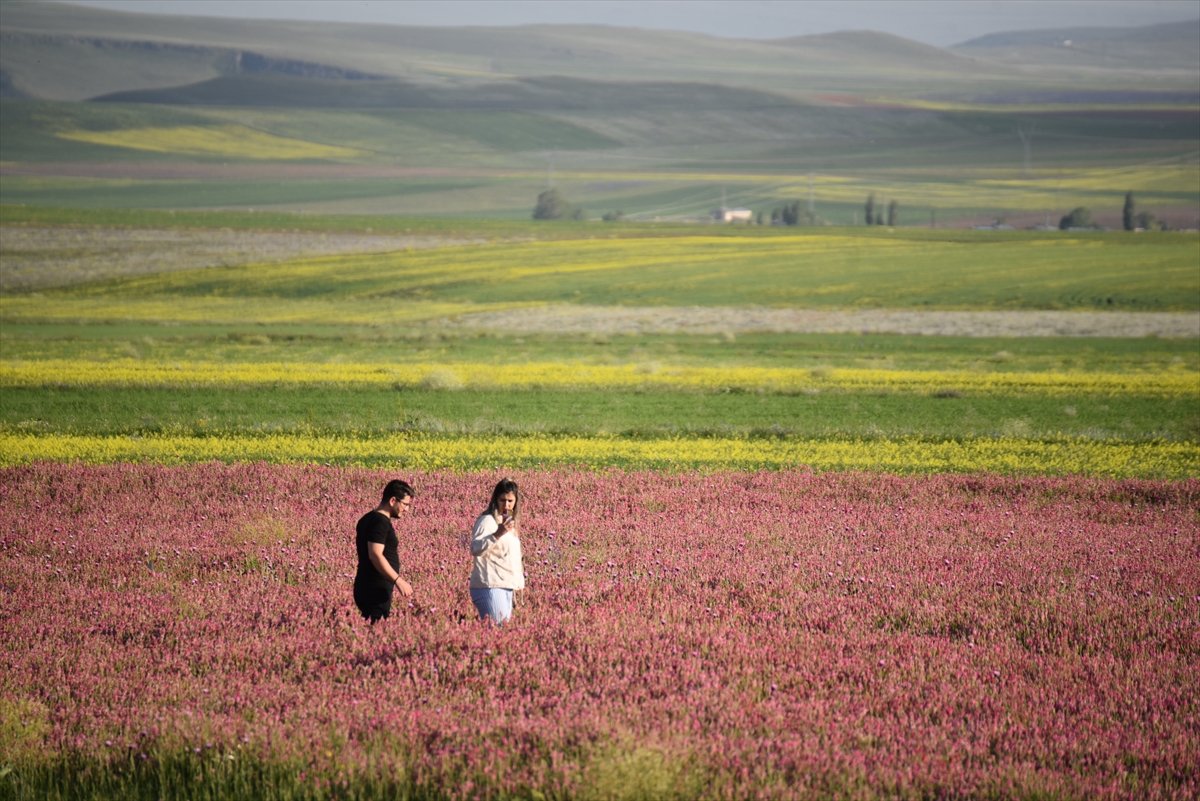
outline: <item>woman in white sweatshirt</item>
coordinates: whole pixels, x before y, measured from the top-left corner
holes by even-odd
[[[489,618],[499,624],[512,618],[513,592],[525,587],[518,522],[519,506],[519,490],[516,483],[504,478],[495,487],[488,507],[475,521],[472,532],[471,547],[473,566],[470,578],[470,595],[481,619]]]

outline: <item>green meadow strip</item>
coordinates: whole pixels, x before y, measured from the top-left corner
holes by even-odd
[[[924,474],[952,472],[980,472],[1019,475],[1072,475],[1177,479],[1200,476],[1200,444],[1188,442],[1131,442],[1002,438],[947,440],[911,438],[881,439],[723,438],[626,438],[606,436],[525,435],[516,437],[477,435],[440,436],[401,434],[366,436],[313,434],[217,435],[93,435],[0,433],[0,465],[9,466],[43,461],[98,464],[125,462],[177,464],[209,461],[331,464],[419,469],[484,469],[500,467],[530,468],[569,465],[591,468],[680,469],[810,469],[818,471],[870,471]]]

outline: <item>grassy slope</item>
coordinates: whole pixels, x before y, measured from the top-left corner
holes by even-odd
[[[826,220],[849,224],[867,192],[886,193],[925,218],[932,208],[960,217],[978,213],[1041,212],[1056,217],[1071,206],[1104,204],[1125,191],[1136,191],[1145,203],[1161,207],[1196,205],[1194,141],[1200,135],[1194,113],[1119,114],[1111,112],[1011,114],[871,108],[841,109],[782,103],[771,107],[729,107],[697,101],[688,107],[654,108],[645,95],[653,90],[614,90],[605,111],[553,106],[532,111],[412,108],[397,112],[266,111],[204,108],[208,124],[243,126],[257,134],[357,148],[353,160],[404,166],[499,170],[476,195],[457,193],[406,207],[402,198],[379,197],[372,203],[333,207],[304,187],[281,184],[278,196],[239,197],[236,190],[208,202],[185,186],[171,199],[171,184],[158,181],[149,197],[137,183],[98,187],[118,205],[282,205],[319,211],[412,213],[415,208],[441,213],[525,215],[530,198],[553,176],[577,203],[595,212],[616,208],[644,216],[703,215],[739,182],[754,187],[730,200],[762,210],[806,193],[802,174],[816,172],[821,180],[815,196]],[[92,154],[56,137],[69,123],[53,124],[54,110],[46,109],[27,135],[16,134],[6,158],[26,161],[25,153],[77,161]],[[38,204],[57,202],[90,205],[100,201],[51,187],[25,187],[9,181],[9,199]],[[1036,128],[1034,171],[1023,172],[1021,143],[1014,132],[1023,124]],[[1091,187],[1096,197],[1071,184],[1080,170],[1126,168]],[[180,151],[178,159],[249,160],[253,154],[226,147],[206,156]],[[137,156],[138,135],[130,134],[127,148],[107,148],[125,159]],[[691,197],[680,205],[662,196],[681,189]],[[165,155],[148,153],[150,160],[165,161]]]
[[[202,48],[160,50],[104,48],[75,38],[52,41],[16,34],[0,37],[4,52],[0,64],[9,80],[32,96],[52,100],[74,101],[105,94],[109,92],[189,83],[214,77],[219,74],[215,52]]]
[[[723,191],[729,202],[765,212],[792,199],[808,202],[810,176],[817,214],[833,223],[852,224],[869,192],[900,204],[903,224],[927,224],[933,214],[941,224],[1021,214],[1053,222],[1075,205],[1089,206],[1107,225],[1115,224],[1124,192],[1134,191],[1142,205],[1178,225],[1193,226],[1200,197],[1194,142],[1199,134],[1195,114],[1042,113],[1038,115],[788,106],[744,114],[721,109],[542,112],[424,109],[347,112],[100,104],[53,104],[4,100],[0,161],[31,166],[4,176],[0,198],[4,203],[127,208],[275,208],[316,212],[526,217],[548,178],[593,216],[615,209],[644,217],[701,217],[719,204]],[[254,151],[240,152],[226,132],[239,130],[252,137],[355,148],[344,174],[333,160],[316,184],[294,169],[313,160],[254,160]],[[412,181],[413,170],[442,169],[465,181],[414,199],[409,189],[365,180],[360,164],[380,165],[379,176]],[[188,143],[212,130],[211,149],[168,152],[138,149],[141,140],[156,146],[173,138],[157,131],[188,126]],[[221,167],[236,162],[271,165],[270,181],[231,182]],[[1024,173],[1022,147],[1014,131],[1024,120],[1036,126],[1031,173]],[[91,131],[123,131],[127,147],[80,142]],[[213,165],[211,174],[192,166],[190,181],[173,180],[179,165]],[[103,172],[92,176],[85,165],[105,163]]]
[[[1131,30],[1107,28],[1083,27],[999,33],[977,38],[954,47],[953,51],[962,55],[1012,64],[1043,63],[1069,68],[1118,69],[1156,64],[1161,68],[1172,68],[1193,73],[1200,68],[1200,19],[1190,21],[1148,26]]]
[[[911,85],[938,75],[961,82],[1011,80],[1011,75],[950,53],[876,35],[835,41],[814,37],[812,41],[781,46],[757,41],[721,39],[701,35],[594,26],[531,26],[516,28],[420,28],[192,18],[182,27],[178,19],[13,2],[6,3],[4,25],[11,31],[66,36],[104,37],[185,43],[205,48],[245,49],[277,58],[288,58],[352,68],[375,74],[447,83],[545,75],[628,80],[662,79],[713,82],[744,86],[791,85],[797,72],[820,79],[823,89],[847,89],[866,84]],[[27,72],[19,75],[43,96],[59,96],[71,90],[59,76],[40,76]],[[213,67],[190,56],[196,82],[213,76]]]
[[[1057,87],[1082,83],[1110,89],[1123,79],[1118,75],[1091,76],[1087,70],[1028,70],[1007,67],[881,34],[849,33],[768,42],[717,38],[693,34],[595,26],[530,26],[515,28],[423,28],[191,18],[184,27],[176,17],[125,14],[39,3],[5,2],[3,24],[8,30],[61,37],[76,36],[174,42],[205,48],[244,49],[270,56],[328,64],[396,77],[448,83],[497,78],[548,75],[625,80],[663,79],[709,82],[758,88],[804,86],[806,91],[877,91],[882,87],[927,88],[933,81],[961,92],[977,93],[981,89]],[[211,77],[214,69],[195,54],[181,55],[181,62],[189,59],[197,81]],[[47,84],[70,92],[60,76],[46,76]],[[41,80],[37,75],[23,74],[25,81]]]

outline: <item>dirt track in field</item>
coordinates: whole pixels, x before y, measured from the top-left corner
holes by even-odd
[[[443,178],[506,174],[502,171],[485,168],[469,168],[417,167],[395,164],[335,164],[283,162],[279,163],[153,162],[123,162],[70,162],[14,163],[0,166],[0,175],[57,176],[121,179],[212,180],[224,179],[255,180],[393,178]]]
[[[1015,310],[1007,311],[872,310],[825,310],[707,307],[595,307],[563,305],[473,314],[458,318],[456,325],[464,328],[551,334],[589,334],[685,333],[731,335],[755,332],[799,333],[881,333],[985,337],[1059,336],[1082,337],[1200,337],[1200,312],[1162,313]]]
[[[117,277],[205,267],[274,262],[295,258],[352,253],[368,253],[433,247],[482,241],[441,237],[351,233],[277,232],[198,229],[129,229],[78,226],[6,226],[0,230],[0,291],[39,289]]]

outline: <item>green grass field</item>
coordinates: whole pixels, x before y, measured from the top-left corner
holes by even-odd
[[[617,315],[643,304],[673,308],[881,307],[917,315],[936,309],[990,310],[1018,314],[1038,309],[1200,312],[1195,236],[854,229],[797,231],[751,228],[628,225],[596,226],[363,219],[215,213],[69,212],[6,208],[6,224],[55,227],[69,220],[134,233],[144,224],[218,230],[228,223],[248,234],[275,229],[319,231],[353,227],[453,237],[475,234],[479,244],[168,271],[10,291],[0,301],[2,366],[61,364],[69,367],[32,385],[13,379],[0,400],[0,433],[13,436],[188,437],[288,436],[579,437],[885,441],[969,441],[1007,438],[1028,441],[1144,444],[1200,442],[1200,350],[1194,337],[949,336],[794,332],[583,333],[463,327],[454,321],[463,313],[582,304]],[[784,390],[769,384],[707,389],[652,382],[639,387],[506,386],[530,364],[635,368],[649,377],[679,369],[810,371],[817,381],[811,389]],[[382,367],[468,365],[477,373],[468,383],[434,372],[418,383],[314,378],[296,383],[233,377],[292,365],[297,371],[374,364]],[[168,383],[99,384],[77,376],[107,362],[184,369]],[[1037,382],[1010,382],[1021,374],[1057,382],[1073,376],[1106,376],[1109,383],[1039,391]],[[939,389],[941,377],[914,384],[900,375],[978,376],[978,390]],[[876,375],[871,386],[820,382],[842,368]],[[219,365],[216,379],[188,379],[189,365]],[[1112,389],[1120,376],[1129,376],[1140,389]],[[1194,382],[1198,392],[1158,389]]]
[[[1063,398],[997,394],[943,397],[905,393],[828,393],[808,395],[759,395],[612,390],[598,391],[544,390],[516,391],[314,386],[291,388],[265,386],[202,388],[84,388],[72,387],[6,388],[0,415],[0,431],[116,435],[163,434],[192,435],[297,433],[363,435],[386,433],[520,435],[535,434],[636,437],[703,437],[898,438],[963,439],[1009,437],[1135,442],[1200,440],[1200,419],[1194,398],[1160,398],[1129,395]]]
[[[569,303],[608,306],[758,306],[816,308],[970,309],[1091,309],[1145,311],[1193,311],[1200,307],[1200,277],[1195,268],[1196,237],[1187,233],[1137,237],[1122,234],[823,229],[795,231],[745,229],[712,237],[706,229],[598,228],[592,238],[498,243],[365,255],[348,255],[161,273],[4,298],[9,321],[64,319],[275,323],[294,318],[299,303],[312,321],[381,325],[393,319],[421,318],[423,303],[441,315],[446,306],[505,308],[523,304]]]

